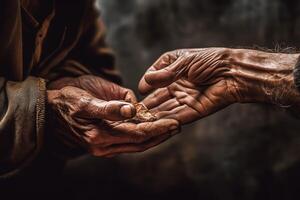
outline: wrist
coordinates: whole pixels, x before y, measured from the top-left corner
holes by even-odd
[[[58,90],[46,90],[47,105],[46,114],[47,118],[46,122],[45,141],[45,149],[52,155],[57,158],[65,160],[77,157],[82,155],[86,153],[86,151],[72,140],[64,136],[67,131],[64,127],[68,125],[63,123],[62,119],[58,116],[57,105],[62,100],[61,96],[61,92]]]

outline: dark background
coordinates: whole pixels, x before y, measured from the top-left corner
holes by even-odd
[[[65,170],[64,177],[65,182],[63,191],[68,197],[76,199],[191,199],[254,200],[300,199],[300,123],[283,110],[267,105],[250,104],[246,105],[234,105],[216,114],[184,128],[181,134],[170,140],[160,146],[141,154],[125,155],[110,159],[83,157],[69,163]],[[215,46],[238,47],[261,47],[273,49],[279,49],[287,47],[300,47],[300,2],[296,0],[101,0],[99,4],[108,29],[108,41],[115,51],[117,58],[117,64],[123,75],[126,86],[136,90],[138,81],[145,70],[163,53],[170,50],[181,48],[198,48]]]

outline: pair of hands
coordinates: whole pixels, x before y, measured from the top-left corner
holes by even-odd
[[[266,103],[273,104],[287,108],[292,107],[299,109],[300,97],[299,92],[295,86],[293,72],[296,64],[299,58],[299,54],[294,54],[272,53],[246,49],[212,48],[204,49],[185,49],[169,52],[161,56],[148,70],[142,78],[139,85],[140,92],[144,94],[152,93],[143,100],[144,104],[155,113],[160,118],[168,118],[175,119],[181,124],[186,124],[195,121],[212,114],[234,103]]]
[[[289,106],[298,104],[300,98],[293,81],[293,69],[299,56],[298,54],[279,54],[243,49],[208,48],[206,49],[193,49],[179,50],[166,53],[151,66],[142,78],[139,85],[140,92],[149,95],[142,101],[153,114],[157,117],[157,121],[134,123],[125,120],[135,116],[136,110],[134,106],[136,99],[132,91],[95,76],[84,76],[77,78],[66,78],[54,83],[49,87],[56,89],[48,91],[48,101],[57,117],[60,124],[58,134],[62,141],[71,145],[77,145],[85,148],[92,154],[98,156],[111,156],[122,153],[139,152],[157,145],[177,133],[181,125],[189,123],[209,115],[233,103],[260,102]]]

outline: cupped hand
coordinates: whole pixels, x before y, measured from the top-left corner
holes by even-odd
[[[101,156],[112,156],[122,153],[139,152],[144,151],[152,147],[157,145],[178,132],[179,123],[175,120],[169,119],[163,119],[152,122],[136,123],[132,123],[126,120],[135,116],[136,111],[134,106],[136,99],[132,91],[117,85],[101,78],[92,76],[84,76],[79,78],[66,80],[56,85],[56,89],[47,91],[48,103],[57,120],[56,137],[65,144],[71,148],[81,147],[89,151],[92,155]]]

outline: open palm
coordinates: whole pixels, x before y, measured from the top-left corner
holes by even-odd
[[[205,51],[201,54],[202,50],[189,50],[188,52],[183,50],[171,52],[164,55],[153,64],[149,69],[140,82],[139,88],[142,93],[146,93],[153,92],[143,100],[144,104],[159,118],[172,118],[177,120],[184,124],[189,123],[201,118],[209,115],[235,102],[237,95],[234,85],[234,82],[224,76],[226,73],[226,68],[219,67],[225,63],[219,58],[222,58],[221,49],[219,49],[212,51]],[[222,79],[217,75],[223,74]]]

